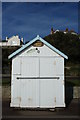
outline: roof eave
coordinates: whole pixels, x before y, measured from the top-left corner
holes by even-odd
[[[54,47],[50,44],[48,42],[44,41],[45,40],[40,37],[40,40],[50,48],[60,55],[66,59],[68,59],[68,56],[63,53]]]
[[[38,34],[37,37],[32,40],[25,45],[21,47],[21,48],[14,52],[10,55],[9,54],[8,59],[10,59],[16,55],[27,47],[29,46],[37,40],[39,39],[39,40],[45,44],[54,51],[66,59],[68,59],[68,56],[63,53],[54,47],[50,44],[40,37],[39,36]]]

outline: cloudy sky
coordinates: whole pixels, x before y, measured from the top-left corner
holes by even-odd
[[[50,31],[53,26],[54,31],[55,30],[57,29],[62,30],[66,30],[64,29],[69,28],[69,30],[73,29],[74,30],[77,32],[78,32],[78,3],[60,3],[56,2],[50,3],[25,3],[27,2],[22,3],[18,2],[11,3],[5,2],[7,3],[2,3],[2,37],[4,40],[6,36],[10,37],[17,34],[19,36],[24,38],[24,42],[25,42],[34,38],[38,34],[42,37],[46,36],[46,35],[50,34]]]

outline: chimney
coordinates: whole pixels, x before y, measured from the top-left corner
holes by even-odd
[[[21,38],[22,43],[23,42],[23,38]]]
[[[6,35],[6,40],[7,42],[8,38]]]
[[[16,35],[17,38],[20,38],[18,37],[20,36]]]
[[[68,32],[69,31],[67,27],[65,31],[66,32]]]
[[[54,34],[53,28],[51,28],[51,34]]]

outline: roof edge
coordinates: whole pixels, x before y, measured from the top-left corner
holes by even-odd
[[[38,40],[38,39],[45,44],[54,51],[66,59],[68,59],[68,56],[63,53],[50,44],[39,36],[38,34],[37,37],[32,40],[26,44],[24,45],[20,48],[8,56],[8,59],[10,59],[19,53],[23,50],[34,42]]]
[[[60,51],[49,43],[45,41],[45,40],[40,37],[40,39],[43,43],[44,41],[44,45],[45,44],[53,50],[63,57],[67,59],[68,59],[68,56],[64,54],[64,53]]]

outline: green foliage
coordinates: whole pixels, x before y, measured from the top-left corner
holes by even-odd
[[[69,67],[65,69],[65,75],[68,76],[75,76],[73,77],[77,76],[80,76],[80,64],[76,64],[78,65],[74,64],[73,66],[68,65]]]
[[[74,78],[76,79],[71,79],[67,78],[65,82],[65,85],[68,86],[80,86],[80,79]]]
[[[15,51],[21,47],[19,47],[15,46],[17,47],[13,46],[14,47],[8,46],[10,47],[3,47],[2,50],[2,74],[10,74],[10,62],[12,61],[8,59],[8,56]]]
[[[49,35],[43,38],[45,39],[45,40],[58,49],[68,56],[69,58],[68,62],[79,63],[80,63],[80,40],[78,35],[76,35],[69,33],[64,34],[63,32],[56,32],[55,34]]]
[[[2,77],[2,86],[9,85],[11,85],[11,80],[10,79],[12,78],[6,78],[8,77],[3,78],[5,77]]]

